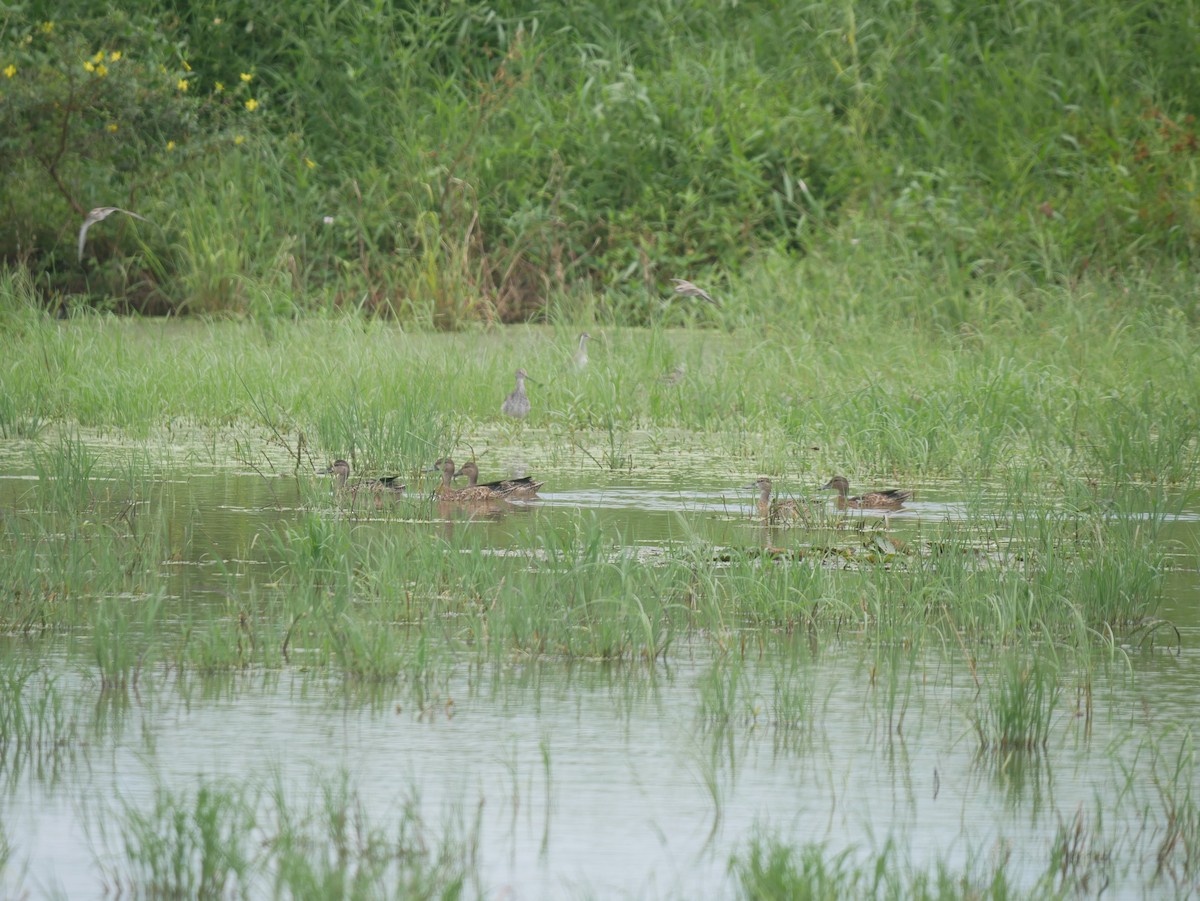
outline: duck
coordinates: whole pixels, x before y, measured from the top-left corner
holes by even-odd
[[[899,508],[914,495],[911,491],[900,489],[888,489],[865,493],[859,496],[849,497],[849,482],[844,476],[834,476],[820,490],[837,490],[836,506],[840,509],[880,509],[893,510]]]
[[[528,396],[525,391],[525,382],[528,377],[524,369],[520,368],[515,371],[516,387],[511,391],[502,404],[501,411],[504,415],[514,418],[523,419],[528,415],[531,409],[531,404]]]
[[[438,500],[446,502],[471,503],[484,503],[504,500],[504,495],[496,492],[486,485],[470,485],[463,488],[455,489],[451,483],[456,474],[456,468],[454,462],[451,458],[443,458],[436,461],[430,471],[440,471],[442,475],[442,482],[435,490],[434,495]]]
[[[472,461],[468,461],[455,473],[455,477],[464,476],[468,478],[470,488],[481,487],[490,489],[496,496],[507,498],[537,498],[537,492],[545,483],[535,481],[527,476],[478,484],[478,466]]]
[[[772,502],[771,495],[773,488],[772,480],[763,476],[750,485],[744,486],[745,490],[758,490],[759,498],[756,506],[759,517],[770,523],[781,523],[800,519],[801,513],[799,505],[793,499],[776,500]]]
[[[400,476],[386,476],[350,484],[349,479],[351,471],[350,463],[343,459],[338,459],[320,473],[333,475],[335,484],[335,491],[349,493],[354,499],[359,491],[368,491],[374,494],[377,506],[381,505],[383,495],[390,494],[395,500],[406,491],[406,485],[400,482]]]

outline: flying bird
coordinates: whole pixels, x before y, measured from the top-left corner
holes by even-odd
[[[716,306],[719,306],[718,302],[713,298],[703,289],[688,280],[676,278],[670,279],[674,285],[674,291],[679,295],[683,297],[696,297]]]
[[[92,225],[105,219],[115,212],[124,214],[143,221],[150,222],[146,218],[134,212],[116,207],[100,207],[92,210],[87,214],[78,234],[78,259],[82,261],[88,231]]]

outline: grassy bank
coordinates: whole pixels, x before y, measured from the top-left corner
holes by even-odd
[[[1196,329],[1181,310],[1186,284],[1169,291],[1135,279],[1119,289],[1106,280],[1069,287],[987,292],[955,300],[921,285],[904,286],[905,312],[871,302],[886,269],[869,263],[833,284],[829,267],[815,262],[789,270],[790,286],[764,272],[760,287],[728,301],[741,317],[729,329],[625,329],[606,324],[599,312],[584,324],[593,334],[590,365],[580,372],[571,362],[580,323],[445,335],[415,332],[350,316],[260,321],[134,321],[96,315],[58,321],[44,314],[28,284],[11,276],[5,284],[0,435],[34,438],[50,423],[143,432],[174,423],[208,428],[257,426],[295,458],[349,457],[358,465],[417,469],[473,432],[501,424],[499,406],[519,365],[532,375],[533,412],[527,423],[554,446],[607,445],[612,466],[624,459],[619,447],[633,431],[680,430],[710,435],[767,471],[813,473],[839,470],[981,478],[1012,469],[1076,486],[1129,481],[1191,483],[1197,466]],[[785,298],[793,298],[799,317],[783,316]]]

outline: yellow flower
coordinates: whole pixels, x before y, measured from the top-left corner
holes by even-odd
[[[110,123],[106,125],[106,130],[111,133],[114,133],[118,131],[118,125],[115,123]]]
[[[118,51],[113,51],[110,55],[110,61],[115,62],[119,61],[122,57],[122,51],[116,50]]]
[[[83,65],[85,71],[90,72],[95,72],[95,65],[90,61],[85,61]]]
[[[104,77],[107,75],[108,71],[107,67],[103,64],[101,64],[96,67],[96,74],[100,77]]]
[[[225,88],[224,83],[217,81],[219,82],[215,82],[214,89],[215,93],[220,93],[224,92]]]
[[[184,79],[180,78],[177,82],[177,88],[179,91],[186,92],[188,89],[188,82]]]
[[[248,73],[241,73],[240,76],[241,81],[245,83],[249,83],[253,79],[253,75]]]
[[[54,23],[51,21],[44,21],[41,25],[41,31],[46,34],[49,34],[53,32],[55,27]]]
[[[252,111],[256,110],[259,105],[258,100],[251,98],[246,100],[244,105],[247,110],[252,112]]]
[[[3,72],[6,77],[10,79],[16,74],[16,66],[10,63],[7,67],[4,68]]]
[[[244,135],[237,135],[234,139],[235,145],[240,145],[244,143],[245,139]]]
[[[176,142],[172,140],[167,142],[166,147],[166,151],[170,152],[174,150],[176,146]]]
[[[92,58],[93,63],[98,63],[102,62],[105,57],[105,52],[102,50],[96,53]]]
[[[305,156],[304,161],[305,165],[310,169],[315,168],[317,164],[311,159]]]

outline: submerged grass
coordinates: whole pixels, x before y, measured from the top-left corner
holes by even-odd
[[[928,872],[915,869],[905,863],[895,845],[889,842],[877,852],[862,855],[852,848],[835,854],[818,842],[794,847],[773,838],[760,836],[751,842],[748,848],[730,861],[730,868],[740,897],[748,900],[795,898],[829,899],[859,897],[887,899],[1005,899],[1029,896],[1029,888],[1019,884],[1010,871],[1008,857],[986,863],[971,861],[964,869],[940,861]],[[1051,879],[1045,875],[1037,884],[1036,895],[1043,898],[1065,897],[1066,893],[1055,890]]]
[[[370,813],[360,793],[346,775],[315,780],[314,799],[306,806],[297,807],[278,784],[273,788],[249,782],[232,786],[203,779],[196,789],[176,792],[160,786],[148,810],[127,801],[120,811],[92,824],[102,846],[112,830],[118,833],[124,856],[116,859],[98,850],[106,891],[138,897],[203,897],[364,898],[461,897],[473,883],[479,823],[450,822],[439,836],[422,819],[416,799],[411,797],[390,812],[386,826]]]
[[[68,693],[61,688],[55,676],[43,667],[5,652],[0,668],[0,774],[9,785],[16,785],[22,773],[31,772],[38,778],[53,781],[79,754],[82,742],[77,713],[71,706]]]
[[[1007,652],[991,673],[992,685],[971,719],[978,738],[981,752],[1003,756],[1023,752],[1037,752],[1046,749],[1054,716],[1060,697],[1059,670],[1057,663],[1043,655],[1032,655],[1019,652]]]

